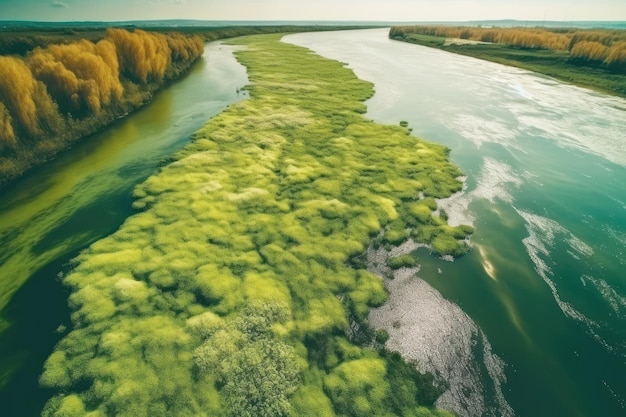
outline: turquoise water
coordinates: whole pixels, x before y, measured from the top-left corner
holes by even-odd
[[[55,276],[69,269],[67,262],[88,244],[115,231],[132,212],[131,190],[155,171],[189,141],[191,135],[209,119],[230,104],[244,98],[246,93],[239,90],[247,81],[246,70],[234,59],[232,47],[210,42],[206,47],[203,60],[194,65],[187,75],[158,93],[150,104],[95,136],[86,140],[0,193],[0,400],[2,415],[14,417],[38,415],[49,395],[38,387],[37,381],[45,360],[51,353],[54,345],[66,333],[69,323],[66,294]]]
[[[368,117],[380,122],[396,124],[405,119],[416,135],[452,148],[451,157],[467,175],[465,191],[441,203],[453,223],[470,223],[476,227],[471,253],[452,263],[430,257],[425,249],[417,250],[421,265],[419,276],[467,314],[486,336],[494,354],[504,362],[502,393],[516,416],[626,416],[626,187],[626,101],[565,84],[538,74],[423,47],[388,40],[386,29],[335,33],[292,34],[284,40],[310,48],[324,56],[347,63],[359,77],[375,83],[376,94],[368,103]],[[464,415],[509,415],[507,408],[496,405],[470,410],[459,402],[451,407]],[[485,397],[494,396],[487,388],[497,380],[485,371],[481,387],[475,388]],[[459,328],[471,326],[459,319]],[[442,346],[429,346],[431,353]]]

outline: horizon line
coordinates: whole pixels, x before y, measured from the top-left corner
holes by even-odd
[[[120,20],[41,20],[5,19],[0,19],[0,23],[14,22],[15,23],[46,23],[51,24],[74,23],[122,23],[145,22],[170,22],[174,21],[185,22],[210,22],[214,23],[227,22],[272,22],[309,23],[313,22],[343,23],[424,23],[428,22],[445,23],[497,22],[556,22],[560,23],[577,22],[626,23],[626,20],[600,20],[596,19],[584,20],[559,20],[531,19],[516,19],[512,18],[494,19],[449,20],[437,20],[433,19],[427,20],[371,20],[357,19],[353,20],[333,19],[326,20],[322,19],[306,20],[308,19],[278,19],[274,20],[270,19],[203,19],[181,18],[172,18],[168,19],[142,19]]]

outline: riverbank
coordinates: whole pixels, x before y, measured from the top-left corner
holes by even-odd
[[[546,75],[562,81],[621,97],[626,97],[626,73],[610,69],[600,63],[590,61],[583,59],[574,59],[569,50],[560,50],[525,48],[497,43],[470,43],[450,42],[450,38],[446,36],[436,36],[412,33],[407,33],[397,29],[389,34],[391,39],[440,49],[446,51],[520,68]]]
[[[109,28],[99,40],[80,39],[67,42],[57,36],[52,37],[54,43],[49,43],[46,37],[34,37],[37,42],[25,56],[13,55],[0,55],[0,187],[11,182],[29,170],[46,162],[62,151],[148,103],[156,92],[185,73],[202,55],[204,48],[201,38],[173,32],[165,34]],[[12,38],[5,34],[4,38],[20,41],[17,34]]]
[[[248,69],[250,99],[231,106],[195,134],[193,142],[176,155],[173,162],[136,189],[134,207],[141,212],[131,216],[117,232],[93,245],[77,258],[74,270],[63,279],[71,290],[73,330],[62,340],[47,362],[41,382],[60,394],[49,401],[44,415],[59,415],[70,410],[142,415],[241,415],[242,411],[268,415],[424,415],[449,415],[430,408],[440,391],[432,385],[432,377],[421,375],[397,356],[378,350],[386,335],[370,331],[366,324],[369,308],[385,302],[382,280],[364,270],[348,267],[376,235],[381,248],[408,237],[408,230],[428,231],[433,247],[452,249],[465,245],[466,228],[452,228],[432,212],[431,201],[460,189],[459,170],[449,162],[447,149],[410,136],[407,128],[378,125],[364,118],[364,101],[373,94],[372,85],[359,79],[341,64],[312,54],[309,50],[280,42],[280,36],[253,36],[235,41],[247,48],[236,55]]]
[[[130,26],[125,28],[136,35],[141,34],[147,43],[159,45],[166,39],[168,44],[157,47],[158,53],[171,55],[146,57],[146,62],[168,62],[166,70],[158,76],[153,68],[124,68],[125,62],[134,62],[134,59],[123,59],[125,45],[116,45],[117,59],[111,60],[110,51],[98,50],[94,45],[105,45],[112,26],[107,25],[93,26],[89,24],[66,27],[53,23],[31,27],[26,22],[22,25],[6,28],[0,34],[0,58],[5,69],[2,73],[6,81],[33,78],[22,89],[29,92],[26,96],[12,93],[13,83],[0,83],[0,190],[30,170],[49,161],[62,152],[148,104],[159,91],[185,74],[202,54],[200,39],[206,42],[253,34],[335,30],[344,28],[339,26],[256,26],[234,27],[147,27],[140,29]],[[49,61],[51,50],[55,56],[46,66],[54,65],[54,70],[32,69],[34,60]],[[78,65],[85,65],[85,53],[92,53],[87,59],[90,63],[89,69],[75,67],[69,56],[82,54]],[[102,68],[118,73],[112,78],[102,75]],[[68,56],[60,56],[59,48],[67,49]],[[15,67],[15,71],[6,73],[7,67]],[[74,46],[74,51],[70,53],[68,46]],[[98,66],[100,73],[94,73]],[[41,58],[43,50],[46,58]]]

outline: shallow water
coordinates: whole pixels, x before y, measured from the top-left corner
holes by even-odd
[[[518,416],[578,416],[601,415],[626,415],[626,288],[623,272],[626,260],[626,101],[562,83],[538,74],[433,49],[389,40],[386,29],[289,35],[284,40],[310,48],[324,56],[347,63],[359,77],[375,83],[376,94],[368,102],[368,117],[380,122],[396,124],[405,119],[416,135],[452,148],[451,157],[467,175],[465,192],[442,203],[452,222],[474,224],[473,252],[452,263],[430,257],[424,249],[417,250],[421,266],[418,275],[443,295],[440,307],[452,311],[459,306],[471,320],[458,328],[467,330],[474,323],[485,335],[495,357],[503,360],[506,380],[501,386],[505,398]],[[494,396],[487,388],[496,382],[488,373],[481,383],[485,397]],[[498,401],[486,399],[485,404],[492,403],[490,414],[497,414]]]
[[[210,118],[228,105],[244,98],[247,93],[239,91],[247,82],[246,70],[233,58],[233,47],[211,42],[206,47],[203,59],[193,66],[189,73],[157,94],[150,104],[69,150],[0,193],[0,400],[2,415],[21,416],[37,415],[48,396],[36,386],[44,361],[69,324],[66,295],[55,276],[67,268],[66,263],[81,249],[90,243],[113,232],[131,213],[131,193],[134,186],[144,180],[188,142],[192,134]]]

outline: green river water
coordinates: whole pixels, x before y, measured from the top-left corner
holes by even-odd
[[[452,263],[431,257],[426,249],[416,250],[421,264],[419,274],[436,304],[420,335],[449,329],[448,344],[438,344],[426,336],[415,350],[424,368],[446,377],[453,392],[442,404],[466,416],[626,416],[626,222],[626,101],[579,89],[524,71],[387,39],[385,29],[291,35],[285,40],[312,48],[322,55],[348,63],[358,76],[375,84],[376,94],[368,103],[368,117],[387,124],[407,120],[416,135],[450,146],[452,159],[467,173],[465,192],[441,203],[452,222],[474,224],[473,251]],[[35,171],[0,194],[0,414],[10,416],[37,416],[48,394],[36,385],[44,361],[69,326],[66,295],[56,276],[69,268],[67,262],[83,247],[115,230],[131,213],[131,191],[189,139],[207,119],[244,95],[237,92],[246,82],[245,70],[235,62],[228,47],[209,43],[204,59],[184,78],[161,92],[150,105]],[[420,294],[403,294],[419,303]],[[390,343],[400,343],[391,334]]]
[[[190,139],[191,135],[210,118],[232,103],[244,98],[247,92],[239,90],[247,83],[246,70],[232,57],[233,48],[219,43],[209,43],[203,58],[181,79],[159,92],[150,104],[69,150],[0,193],[0,393],[1,415],[14,417],[38,415],[49,395],[38,387],[37,381],[45,360],[69,325],[67,295],[56,276],[69,268],[68,261],[90,243],[115,231],[124,220],[133,213],[131,193],[133,188],[153,173]]]

